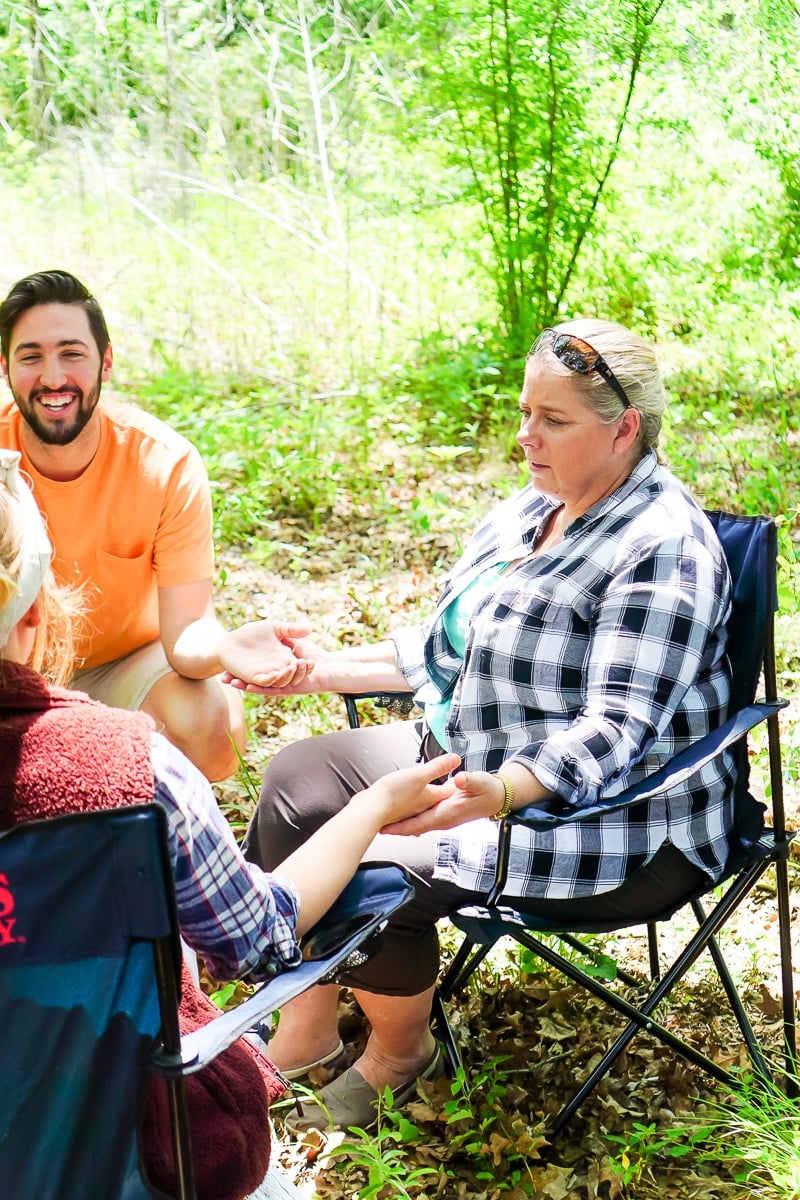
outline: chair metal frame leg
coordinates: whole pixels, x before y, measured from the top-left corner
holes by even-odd
[[[185,1077],[166,1077],[170,1110],[179,1200],[197,1200],[197,1196],[191,1139],[188,1100]],[[181,1061],[181,1036],[178,1021],[178,991],[169,940],[162,939],[154,943],[155,968],[159,986],[159,995],[163,1002],[161,1008],[163,1060],[168,1062],[171,1058],[178,1065]]]
[[[475,972],[487,956],[493,947],[494,943],[487,941],[476,948],[476,943],[465,937],[436,990],[446,1002],[452,997]]]
[[[647,927],[648,952],[649,960],[649,968],[651,981],[656,982],[660,978],[661,972],[659,954],[657,926],[652,921]]]
[[[642,1016],[650,1013],[693,964],[705,947],[709,949],[756,1071],[769,1081],[772,1076],[714,935],[771,864],[767,862],[756,865],[732,887],[710,916],[706,917],[700,905],[695,915],[705,923],[646,1000],[628,1025],[581,1087],[562,1108],[550,1127],[549,1133],[554,1136],[562,1130],[640,1028],[649,1031],[714,1077],[730,1086],[736,1086],[736,1077],[702,1054],[689,1044],[671,1034],[664,1038],[664,1029],[654,1021],[642,1021]],[[602,997],[619,1012],[624,1010],[618,998],[606,988]],[[589,978],[575,980],[597,994],[601,994]],[[564,971],[565,965],[554,961],[553,965]]]
[[[432,1005],[431,1026],[437,1038],[443,1046],[451,1074],[455,1076],[462,1066],[461,1058],[445,1008],[445,1002],[450,999],[475,972],[493,947],[492,941],[479,945],[465,937],[445,972],[435,991]]]
[[[776,862],[776,902],[778,913],[781,965],[782,1010],[785,1040],[785,1058],[789,1095],[795,1098],[800,1094],[798,1083],[797,1016],[794,998],[794,985],[792,959],[791,933],[790,894],[787,859]]]
[[[761,1052],[759,1043],[735,985],[729,969],[716,938],[712,937],[708,939],[707,947],[713,960],[722,986],[732,1010],[736,1018],[751,1060],[761,1074],[769,1078],[770,1071]],[[692,908],[699,926],[702,927],[707,917],[704,909],[700,901],[693,901]]]
[[[444,974],[434,994],[431,1023],[434,1032],[444,1049],[451,1075],[455,1076],[462,1065],[461,1056],[447,1015],[445,1006],[475,972],[497,943],[489,940],[479,945],[465,937]],[[570,935],[557,935],[561,940],[591,959],[597,957],[592,948]],[[623,969],[618,969],[617,977],[630,986],[635,986],[639,981]]]
[[[790,1095],[798,1096],[797,1078],[798,1065],[797,1052],[797,1020],[794,995],[791,936],[790,894],[788,872],[789,843],[792,835],[786,831],[780,739],[779,715],[773,712],[767,719],[771,813],[775,843],[782,848],[782,855],[776,859],[776,904],[778,919],[781,968],[782,1007],[786,1060],[786,1069]],[[774,625],[769,623],[763,671],[766,701],[775,701],[778,695],[776,661],[774,641]]]
[[[667,972],[658,978],[656,985],[638,1008],[521,927],[507,934],[628,1019],[628,1024],[585,1081],[549,1124],[548,1135],[553,1138],[564,1128],[639,1030],[648,1032],[728,1087],[736,1085],[736,1076],[653,1019],[653,1012],[707,947],[718,971],[755,1069],[768,1079],[770,1072],[715,938],[716,934],[772,863],[767,859],[755,864],[732,884],[710,915],[706,915],[701,906],[692,907],[701,926]],[[491,950],[493,943],[483,944],[469,957],[475,943],[465,940],[443,978],[437,993],[434,1009],[435,1028],[449,1055],[451,1046],[455,1061],[459,1061],[454,1039],[447,1020],[445,1002],[457,993]]]
[[[437,989],[433,996],[431,1015],[431,1027],[437,1039],[443,1048],[449,1071],[452,1078],[456,1078],[463,1065],[460,1054],[446,1011],[441,995]]]
[[[489,938],[476,949],[477,943],[465,937],[451,962],[444,973],[436,991],[444,1002],[449,1001],[471,977],[500,939],[493,940]],[[564,933],[557,933],[552,935],[590,960],[595,961],[600,957],[594,948],[572,935]],[[618,965],[615,978],[630,986],[637,986],[641,981]],[[654,981],[660,976],[654,975]]]

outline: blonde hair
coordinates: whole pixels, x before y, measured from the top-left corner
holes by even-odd
[[[548,370],[571,379],[601,420],[609,423],[618,419],[625,408],[615,392],[596,370],[583,375],[570,368],[557,357],[552,349],[554,339],[557,334],[571,334],[584,340],[603,357],[640,417],[639,441],[642,452],[658,445],[666,401],[663,383],[653,346],[619,323],[589,318],[581,318],[564,322],[542,333],[532,347],[528,357],[546,361]]]
[[[48,568],[38,598],[41,620],[37,628],[32,656],[28,665],[42,674],[52,683],[59,685],[69,682],[74,668],[74,651],[78,625],[84,615],[81,590],[58,585],[52,572]],[[10,604],[19,591],[19,575],[22,562],[23,540],[23,516],[21,504],[4,483],[0,482],[0,611]]]

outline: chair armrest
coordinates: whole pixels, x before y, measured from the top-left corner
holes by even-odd
[[[720,726],[674,757],[668,764],[625,791],[586,807],[563,809],[554,801],[531,805],[515,811],[508,819],[510,823],[518,823],[534,830],[547,830],[576,822],[594,819],[607,813],[625,809],[658,795],[682,783],[725,749],[740,739],[751,729],[775,714],[788,704],[787,699],[774,702],[758,702],[744,708]]]
[[[380,690],[376,691],[371,690],[362,692],[350,693],[340,693],[343,699],[349,698],[355,700],[374,699],[379,707],[389,707],[395,703],[413,707],[413,692],[409,690],[395,691]]]
[[[351,729],[356,729],[360,727],[360,720],[357,705],[357,701],[365,699],[373,699],[379,708],[384,708],[397,716],[408,717],[415,706],[412,692],[367,691],[356,693],[339,693],[344,703],[348,720],[348,724]]]
[[[384,926],[389,915],[412,898],[414,890],[406,870],[393,864],[371,863],[359,867],[354,877],[321,920],[301,940],[301,947],[332,932],[335,944],[330,952],[321,957],[302,961],[297,967],[287,969],[266,982],[249,998],[181,1039],[181,1061],[177,1063],[155,1054],[151,1066],[160,1074],[167,1076],[188,1075],[202,1069],[222,1051],[289,1001],[334,973],[360,945]],[[353,917],[362,918],[356,931],[347,936]],[[344,931],[341,937],[336,936],[337,928]]]

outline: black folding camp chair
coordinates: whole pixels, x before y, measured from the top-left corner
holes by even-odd
[[[785,827],[778,713],[787,702],[777,698],[773,627],[777,601],[776,567],[777,531],[771,518],[738,516],[715,511],[707,513],[724,548],[734,586],[728,648],[733,676],[729,718],[721,728],[703,737],[659,771],[619,796],[578,812],[563,814],[539,805],[519,810],[500,824],[495,884],[483,905],[454,911],[449,918],[465,937],[440,981],[434,1001],[434,1026],[453,1072],[461,1065],[458,1046],[447,1018],[447,1003],[459,994],[494,946],[504,937],[510,937],[627,1018],[627,1025],[596,1067],[550,1123],[551,1137],[559,1133],[611,1068],[635,1034],[644,1029],[714,1077],[731,1086],[736,1080],[727,1070],[655,1020],[654,1011],[707,948],[755,1069],[767,1078],[771,1072],[715,937],[772,864],[777,874],[777,919],[781,972],[783,1034],[787,1069],[796,1071],[796,1023],[792,976],[787,860],[792,836]],[[675,908],[646,923],[652,988],[644,1001],[635,1005],[581,966],[572,952],[585,955],[588,967],[596,960],[595,950],[575,934],[609,933],[637,926],[635,921],[571,923],[570,927],[526,915],[500,903],[507,875],[512,825],[517,822],[542,831],[637,804],[685,780],[727,747],[736,758],[735,819],[723,895],[707,914],[702,903],[703,891],[687,899],[699,928],[666,972],[659,964],[657,925],[675,915]],[[750,795],[747,734],[765,721],[768,735],[771,827],[764,827],[764,807]],[[356,697],[345,697],[350,727],[358,726]],[[376,700],[386,708],[409,698],[394,693]],[[639,982],[622,967],[617,970],[617,981],[624,985]],[[540,935],[554,935],[568,950],[564,955]],[[762,678],[765,698],[755,699]]]
[[[186,1075],[204,1069],[216,1055],[312,984],[333,978],[353,952],[379,931],[389,914],[413,894],[405,873],[393,865],[362,868],[331,910],[309,935],[309,954],[298,967],[276,976],[240,1005],[181,1039],[177,1020],[181,956],[163,808],[154,804],[26,823],[0,835],[0,1020],[4,1039],[0,1055],[0,1178],[4,1195],[19,1200],[138,1200],[160,1196],[144,1178],[137,1147],[137,1101],[144,1070],[153,1070],[167,1077],[180,1200],[196,1198],[185,1084]]]

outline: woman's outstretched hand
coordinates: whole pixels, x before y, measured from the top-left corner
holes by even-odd
[[[264,620],[247,623],[225,634],[219,643],[218,654],[223,667],[223,681],[241,690],[263,694],[281,695],[317,690],[308,679],[314,668],[314,658],[303,654],[299,647],[303,645],[313,646],[306,638],[309,630],[305,625],[279,624]]]

